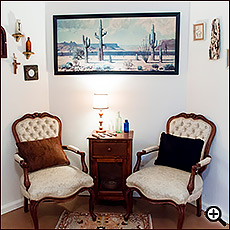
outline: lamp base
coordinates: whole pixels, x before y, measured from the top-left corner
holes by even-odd
[[[106,133],[106,130],[96,130],[96,133]]]

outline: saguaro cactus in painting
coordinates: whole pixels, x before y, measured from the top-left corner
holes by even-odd
[[[159,43],[159,62],[162,63],[163,61],[163,57],[162,46],[163,42],[161,40]]]
[[[85,58],[85,62],[88,63],[88,49],[90,46],[90,38],[86,37],[84,35],[82,36],[83,38],[83,43]]]
[[[155,49],[157,46],[156,33],[154,31],[154,23],[152,26],[152,34],[149,34],[149,44],[151,48],[151,59],[154,60],[155,60]]]
[[[138,48],[139,54],[141,55],[144,62],[147,63],[147,62],[149,58],[149,49],[150,49],[149,47],[147,35],[146,38],[142,40],[142,43],[141,44]]]
[[[96,40],[97,38],[99,41],[98,55],[99,61],[100,61],[104,60],[103,47],[104,46],[105,46],[103,42],[103,38],[107,33],[107,31],[102,31],[104,30],[102,26],[102,21],[100,18],[99,26],[99,30],[98,35],[96,31],[95,33]]]

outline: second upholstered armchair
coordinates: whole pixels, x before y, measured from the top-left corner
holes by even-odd
[[[216,129],[215,124],[202,115],[181,113],[168,119],[166,127],[166,133],[162,132],[159,145],[146,148],[137,153],[137,160],[133,173],[126,180],[126,192],[125,194],[127,206],[127,212],[124,217],[126,221],[132,211],[132,191],[136,191],[144,199],[151,203],[164,204],[170,204],[176,207],[178,211],[178,217],[177,228],[182,229],[186,204],[189,202],[196,201],[197,205],[197,216],[201,216],[201,199],[203,187],[203,183],[202,174],[211,160],[209,153],[210,147],[215,135]],[[155,152],[159,155],[158,156],[153,166],[140,169],[141,161],[141,156]]]

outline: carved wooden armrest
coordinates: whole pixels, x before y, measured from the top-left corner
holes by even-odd
[[[159,150],[159,146],[153,146],[146,148],[141,151],[142,152],[137,152],[137,161],[133,171],[134,172],[138,171],[140,167],[141,161],[141,156],[144,155],[148,154],[149,153],[154,152]]]
[[[23,159],[17,152],[15,155],[14,153],[14,159],[19,165],[21,161],[24,161],[24,157]]]
[[[197,163],[200,168],[201,168],[209,164],[210,164],[211,160],[211,156],[207,156],[206,158]]]
[[[194,184],[195,176],[198,172],[198,171],[204,167],[206,167],[211,161],[211,156],[207,156],[207,157],[199,162],[192,166],[191,173],[187,187],[187,189],[190,195],[191,195],[194,189]]]
[[[22,157],[18,155],[20,154],[16,153],[14,156],[15,161],[20,165],[23,170],[24,176],[24,184],[26,188],[26,190],[27,192],[31,184],[29,179],[28,170],[28,165]]]
[[[86,173],[88,173],[88,169],[85,161],[85,152],[80,151],[77,147],[70,145],[62,145],[62,147],[64,150],[68,150],[80,155],[81,157],[82,171]]]

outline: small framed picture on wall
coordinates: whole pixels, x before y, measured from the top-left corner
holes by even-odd
[[[38,80],[38,65],[24,65],[24,73],[25,81]]]
[[[193,32],[194,38],[193,40],[195,41],[200,40],[204,40],[204,23],[197,23],[199,24],[194,24],[193,27]]]

